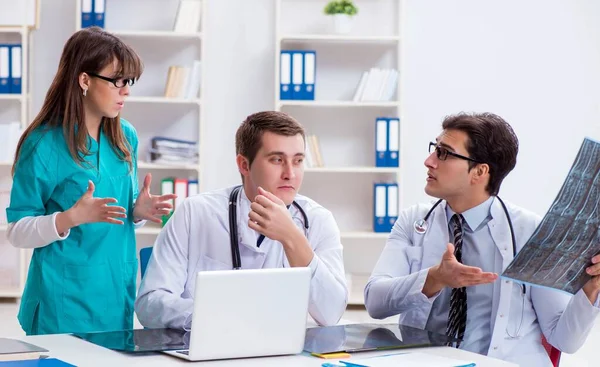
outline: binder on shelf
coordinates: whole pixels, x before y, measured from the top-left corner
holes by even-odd
[[[378,233],[385,232],[389,232],[388,227],[386,219],[387,215],[387,184],[381,183],[374,183],[374,225],[373,230]]]
[[[316,68],[316,51],[304,51],[304,60],[303,76],[304,78],[302,88],[302,100],[315,100],[315,90]]]
[[[199,184],[197,179],[190,179],[189,181],[188,179],[187,196],[187,197],[191,197],[197,195],[199,192]]]
[[[292,94],[291,77],[292,79],[292,56],[291,52],[287,51],[281,51],[280,58],[280,100],[289,100],[293,99]]]
[[[292,57],[292,99],[297,100],[302,100],[303,93],[302,89],[303,89],[304,70],[303,69],[303,53],[300,51],[291,51]]]
[[[170,178],[166,178],[161,181],[161,195],[171,194],[175,193],[175,182],[173,178],[172,177]],[[168,215],[163,215],[162,219],[162,223],[163,227],[166,224],[173,212],[173,211]],[[170,204],[175,205],[174,200],[170,199],[172,200],[169,200]]]
[[[105,0],[93,0],[94,4],[93,9],[94,7],[93,18],[93,25],[103,28],[104,28],[105,20]]]
[[[375,143],[376,150],[375,155],[375,163],[376,167],[387,167],[388,143],[388,123],[387,119],[379,116],[376,120]]]
[[[94,21],[93,6],[92,0],[81,0],[81,28],[85,28],[90,27],[94,25]]]
[[[177,209],[183,202],[188,195],[188,181],[187,179],[179,178],[174,178],[174,193],[178,196],[176,197],[174,206],[173,211]]]
[[[386,221],[387,231],[390,232],[398,218],[399,206],[399,188],[397,183],[387,184],[387,200],[386,217]]]
[[[7,45],[0,45],[0,93],[10,93],[11,80],[10,79],[10,47]]]
[[[388,139],[387,162],[387,167],[399,167],[399,125],[400,123],[399,118],[388,118]]]
[[[10,47],[10,70],[11,68],[10,77],[11,83],[10,89],[10,93],[17,94],[22,94],[22,82],[21,84],[22,76],[22,49],[21,45],[15,45]]]

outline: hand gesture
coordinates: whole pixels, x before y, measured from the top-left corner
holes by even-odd
[[[94,184],[90,179],[87,190],[73,206],[69,210],[71,214],[72,221],[74,226],[87,223],[92,223],[103,222],[115,224],[123,224],[123,221],[114,218],[126,218],[127,216],[125,208],[109,204],[117,203],[117,200],[113,198],[97,198],[93,197],[95,186]]]
[[[485,272],[480,268],[464,265],[457,260],[454,254],[454,245],[448,242],[447,250],[442,257],[440,264],[433,267],[429,270],[422,292],[429,298],[446,287],[455,288],[459,288],[494,282],[498,277],[497,273]]]
[[[251,204],[250,208],[248,226],[252,229],[260,233],[273,240],[282,242],[292,234],[299,230],[295,224],[288,209],[283,201],[273,194],[259,187],[258,194],[255,199]]]
[[[459,288],[472,286],[482,284],[491,283],[497,279],[497,274],[489,272],[483,272],[481,268],[461,264],[456,258],[454,254],[454,244],[449,243],[440,263],[437,268],[438,276],[445,286],[453,288]]]
[[[149,172],[145,177],[143,187],[137,198],[134,209],[134,220],[147,220],[161,224],[161,217],[164,215],[168,215],[173,207],[173,205],[167,201],[176,199],[178,195],[172,194],[167,194],[159,196],[150,194],[150,188],[152,176]]]

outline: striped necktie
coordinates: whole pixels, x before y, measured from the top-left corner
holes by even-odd
[[[467,300],[466,287],[460,288],[453,288],[451,293],[450,302],[450,309],[446,331],[446,335],[457,338],[461,340],[464,338],[467,316]],[[462,255],[463,233],[462,223],[464,222],[464,218],[460,215],[454,214],[451,219],[451,227],[453,231],[455,249],[454,254],[458,262],[462,263]],[[459,347],[461,342],[459,340],[456,344],[457,349]]]

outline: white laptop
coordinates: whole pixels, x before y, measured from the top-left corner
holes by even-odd
[[[302,353],[306,331],[310,281],[310,267],[295,268],[212,271],[198,272],[195,286],[194,309],[189,346],[189,350],[163,352],[174,356],[192,361],[294,354]]]

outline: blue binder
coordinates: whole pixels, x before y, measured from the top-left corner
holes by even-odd
[[[399,167],[399,145],[400,123],[399,118],[388,118],[388,127],[387,131],[388,139],[388,147],[386,161],[387,167]]]
[[[280,58],[280,100],[289,100],[293,99],[292,94],[292,86],[291,82],[292,76],[292,53],[289,51],[281,51]]]
[[[316,68],[316,51],[304,51],[304,55],[303,76],[304,78],[302,88],[302,100],[315,100],[315,90]]]
[[[387,167],[388,143],[388,123],[386,118],[382,117],[377,117],[375,123],[375,167]]]
[[[93,21],[93,25],[103,28],[104,28],[105,20],[105,0],[93,0],[94,4]]]
[[[397,183],[387,184],[386,205],[386,227],[390,233],[398,218],[399,206],[399,187]]]
[[[11,80],[10,79],[10,46],[5,44],[0,44],[0,94],[10,93]]]
[[[387,184],[381,183],[374,183],[374,224],[373,228],[374,232],[389,232],[388,227],[387,220]]]
[[[290,51],[292,56],[292,99],[297,100],[303,100],[303,86],[304,74],[303,60],[304,56],[302,51]]]
[[[81,0],[81,28],[86,28],[94,25],[94,18],[93,9],[94,3],[93,5],[93,0]]]
[[[14,45],[10,47],[10,93],[15,94],[21,94],[22,92],[22,54],[22,45]]]

